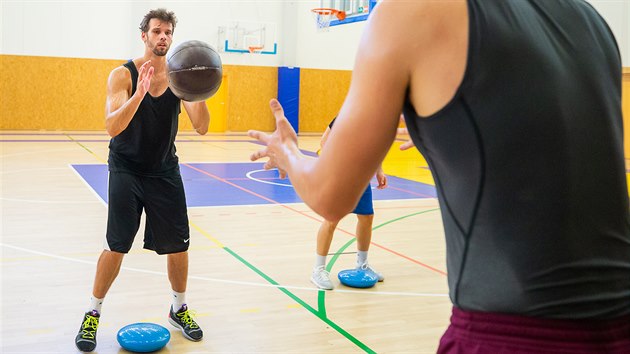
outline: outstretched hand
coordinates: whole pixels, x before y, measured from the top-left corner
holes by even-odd
[[[144,62],[139,69],[138,76],[138,80],[137,85],[136,92],[143,97],[149,91],[152,77],[154,72],[154,68],[151,64],[151,60]]]
[[[266,147],[252,154],[249,159],[255,161],[266,157],[270,159],[265,163],[264,168],[267,169],[277,168],[281,178],[285,178],[287,174],[286,171],[290,167],[291,157],[295,154],[299,154],[297,139],[297,135],[293,128],[285,117],[283,108],[276,99],[271,99],[269,104],[276,121],[276,130],[270,134],[255,130],[248,131],[248,135],[253,138],[266,145]]]

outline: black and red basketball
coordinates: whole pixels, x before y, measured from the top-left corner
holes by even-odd
[[[176,96],[185,101],[193,102],[206,100],[215,94],[218,90],[222,81],[222,67],[221,58],[214,48],[204,42],[196,40],[192,40],[181,43],[173,50],[172,50],[167,58],[167,66],[169,86],[171,90]]]

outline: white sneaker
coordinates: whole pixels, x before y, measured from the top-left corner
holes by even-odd
[[[328,290],[332,290],[334,287],[330,279],[329,272],[325,270],[323,266],[319,266],[314,268],[310,279],[312,283],[321,289]]]
[[[368,263],[365,263],[361,265],[357,265],[356,269],[361,269],[374,274],[378,277],[378,282],[383,282],[384,280],[384,276],[371,267]]]

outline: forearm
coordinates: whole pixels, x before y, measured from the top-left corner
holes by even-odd
[[[112,138],[118,135],[127,128],[132,119],[136,112],[143,98],[137,95],[133,95],[129,100],[124,103],[121,107],[114,111],[107,114],[105,122],[106,129],[108,133]]]
[[[326,142],[326,147],[319,158],[312,158],[304,155],[299,151],[297,135],[284,115],[283,108],[276,99],[272,99],[269,104],[276,121],[276,131],[270,135],[261,131],[251,130],[247,134],[265,144],[265,148],[259,150],[250,156],[252,162],[265,157],[270,158],[264,165],[265,169],[278,168],[281,176],[288,175],[296,192],[305,203],[317,213],[326,219],[334,222],[339,220],[354,208],[369,182],[374,172],[385,153],[381,156],[364,153],[366,147],[361,137],[357,137],[354,131],[342,125],[340,131],[348,135],[335,138],[331,135],[331,140]],[[340,147],[335,150],[335,140]]]
[[[355,193],[355,190],[365,191],[365,185],[360,188],[352,188],[344,183],[339,183],[339,178],[330,172],[328,168],[323,165],[319,158],[314,158],[302,155],[295,155],[289,156],[290,166],[286,171],[296,192],[305,203],[314,211],[325,219],[333,222],[339,220],[352,211],[356,205],[360,197],[361,193]]]
[[[210,114],[205,102],[206,101],[200,101],[202,102],[185,103],[193,127],[198,134],[203,135],[207,133],[209,126],[210,118]]]

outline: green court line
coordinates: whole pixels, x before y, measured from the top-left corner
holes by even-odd
[[[328,325],[367,353],[376,354],[376,352],[331,320],[326,317],[325,308],[323,313],[318,311],[294,294],[285,288],[281,286],[277,282],[233,251],[229,248],[224,246],[216,239],[212,239],[210,240],[216,243],[224,250],[237,259],[272,285],[276,285],[278,289],[291,298]],[[98,156],[85,146],[66,134],[68,138],[76,143],[98,159],[102,161]],[[191,224],[192,226],[205,236],[208,237],[205,231],[192,223]],[[321,293],[325,290],[318,290]]]
[[[427,213],[440,210],[439,208],[431,209],[413,213],[387,221],[372,228],[372,230],[376,230],[384,226],[401,220],[407,218],[421,214]],[[335,254],[331,259],[326,268],[327,271],[330,272],[333,266],[339,257],[341,253],[345,251],[349,246],[356,242],[356,237],[354,237],[343,245]],[[318,295],[318,307],[320,313],[326,314],[325,301],[325,291],[320,291]]]
[[[431,209],[413,213],[387,221],[372,228],[373,231],[378,229],[384,226],[401,220],[407,218],[417,215],[426,213],[440,210],[439,208]],[[334,264],[337,260],[342,252],[344,252],[352,243],[356,242],[356,238],[354,237],[341,247],[335,254],[327,265],[326,270],[330,272]]]
[[[266,274],[233,251],[227,247],[223,247],[223,249],[238,260],[271,284],[276,285],[278,289],[291,298],[331,327],[348,339],[367,353],[377,353],[338,325],[326,317],[325,310],[323,313],[318,311],[294,294],[282,286]],[[319,290],[320,295],[325,290]]]
[[[321,310],[316,310],[300,298],[282,286],[277,282],[233,251],[229,248],[219,244],[219,246],[246,266],[271,284],[277,286],[277,288],[328,325],[367,353],[376,354],[376,352],[327,317],[324,298],[325,290],[318,290],[318,308]],[[374,227],[373,230],[390,223],[396,221],[409,217],[438,209],[431,210],[410,214],[390,221]],[[71,140],[76,143],[99,160],[104,161],[88,148],[67,134],[63,134]],[[329,264],[329,269],[340,254],[336,254]],[[354,238],[343,246],[342,250],[348,247],[355,240]],[[193,225],[196,228],[204,235],[204,231]]]

